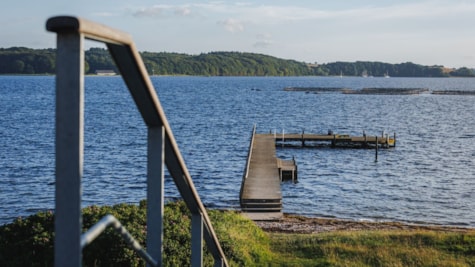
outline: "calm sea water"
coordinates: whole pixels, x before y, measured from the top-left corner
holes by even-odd
[[[299,169],[299,183],[282,183],[285,212],[313,216],[344,218],[359,220],[381,220],[475,226],[475,96],[439,96],[427,94],[406,96],[351,95],[335,94],[306,94],[302,92],[285,92],[282,88],[291,86],[312,87],[343,87],[357,89],[368,87],[415,87],[436,90],[475,90],[475,79],[363,78],[291,77],[152,77],[153,81],[195,185],[205,205],[211,208],[239,209],[239,193],[252,127],[256,123],[258,132],[272,131],[325,133],[330,129],[336,133],[361,135],[364,130],[368,135],[397,132],[397,148],[388,150],[380,150],[378,163],[374,161],[374,150],[278,148],[278,157],[289,158],[295,156]],[[32,77],[0,76],[0,224],[11,222],[16,216],[24,216],[54,207],[54,77]],[[85,150],[83,189],[83,205],[99,204],[136,203],[145,198],[146,128],[125,86],[120,77],[86,77]],[[172,180],[166,175],[166,196],[175,199],[178,195]]]

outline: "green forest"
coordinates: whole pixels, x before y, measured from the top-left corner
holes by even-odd
[[[386,76],[397,77],[475,77],[475,70],[464,67],[456,69],[450,69],[440,65],[432,66],[426,66],[409,62],[397,64],[364,61],[350,62],[338,62],[319,64],[313,64],[283,59],[261,54],[237,52],[213,52],[194,55],[164,52],[140,52],[149,74],[154,75],[186,75],[209,76],[341,76],[360,76],[364,75],[378,77]],[[56,49],[34,49],[22,47],[12,47],[10,48],[0,48],[0,74],[54,74]],[[102,48],[91,48],[85,52],[85,74],[95,74],[100,70],[111,70],[119,72],[107,50]]]

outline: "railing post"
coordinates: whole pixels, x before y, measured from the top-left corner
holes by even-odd
[[[160,267],[162,264],[163,242],[163,226],[164,204],[164,179],[165,129],[162,125],[161,127],[148,127],[148,148],[147,171],[147,251],[158,264]]]
[[[218,258],[220,259],[215,259],[214,266],[215,267],[223,267],[225,266],[223,258]]]
[[[208,247],[218,263],[229,266],[205,209],[194,186],[153,86],[140,56],[130,35],[103,25],[79,18],[67,16],[49,18],[46,25],[47,31],[56,32],[58,37],[56,72],[57,76],[56,143],[56,173],[55,266],[81,266],[81,183],[83,163],[84,87],[84,63],[83,38],[105,42],[112,57],[116,63],[127,86],[147,126],[151,127],[148,134],[148,157],[147,186],[151,187],[147,194],[149,214],[155,214],[147,217],[148,230],[147,236],[151,253],[161,262],[163,230],[163,168],[165,163],[177,187],[192,213],[192,265],[201,266],[203,261],[203,238],[207,240]],[[155,260],[144,257],[151,265],[155,265]]]
[[[83,35],[76,32],[62,32],[57,35],[56,76],[56,136],[55,151],[56,157],[55,172],[56,176],[55,207],[55,242],[54,246],[55,254],[55,266],[81,266],[81,248],[80,244],[82,219],[81,214],[81,183],[83,168],[83,154],[84,104],[84,66]]]
[[[192,214],[192,225],[191,234],[192,244],[191,257],[191,266],[196,267],[201,267],[203,263],[203,217],[201,213],[197,213],[199,214]]]

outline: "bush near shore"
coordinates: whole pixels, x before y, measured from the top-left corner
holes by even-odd
[[[315,234],[299,233],[280,233],[279,231],[265,232],[253,222],[241,216],[238,212],[210,210],[209,215],[227,258],[231,266],[475,266],[475,230],[471,229],[452,231],[448,227],[441,230],[428,230],[423,228],[416,230],[361,230],[357,231],[343,230]],[[0,266],[53,266],[54,213],[48,212],[41,212],[28,217],[16,219],[13,223],[0,226]],[[191,253],[190,228],[190,216],[185,204],[181,201],[166,204],[164,230],[164,266],[189,266]],[[83,250],[83,266],[145,266],[144,262],[132,251],[112,229],[108,229],[93,243]],[[96,206],[87,207],[83,211],[83,221],[84,231],[106,214],[111,214],[117,217],[138,240],[141,244],[145,244],[146,228],[146,204],[144,200],[138,205],[124,204],[100,207]],[[212,258],[205,248],[205,266],[213,266]]]

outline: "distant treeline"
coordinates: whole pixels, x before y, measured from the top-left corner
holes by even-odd
[[[475,77],[475,71],[469,68],[449,69],[439,66],[426,66],[415,64],[410,62],[397,64],[359,61],[355,62],[338,62],[322,64],[310,64],[293,60],[287,60],[261,54],[234,52],[215,52],[192,55],[161,52],[157,53],[151,52],[141,52],[142,57],[148,71],[151,75],[189,75],[212,76],[309,76],[313,75],[320,76],[357,76],[366,75],[370,76],[413,77]],[[0,48],[0,74],[53,74],[55,70],[55,49],[33,49],[21,47],[14,47],[10,48]],[[111,70],[119,72],[107,50],[102,48],[91,48],[85,52],[85,74],[94,74],[99,70]]]

